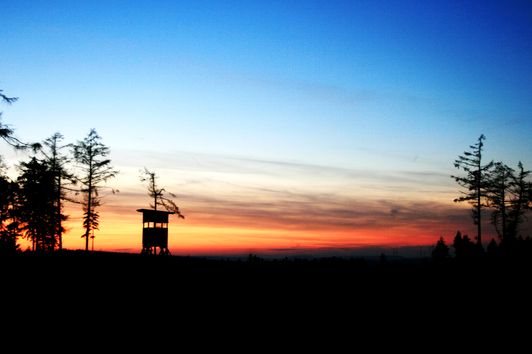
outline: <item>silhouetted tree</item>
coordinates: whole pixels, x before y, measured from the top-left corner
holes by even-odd
[[[14,135],[14,130],[9,126],[2,123],[1,120],[2,112],[0,112],[0,138],[1,138],[14,147],[18,147],[22,144]],[[3,94],[3,90],[0,89],[0,97],[2,102],[7,104],[11,104],[17,101],[19,99],[16,97],[9,97]]]
[[[474,222],[477,226],[477,246],[482,250],[482,237],[481,218],[482,208],[486,206],[485,198],[486,196],[486,173],[491,169],[493,162],[487,164],[483,164],[483,149],[485,137],[482,133],[478,139],[477,143],[470,146],[471,151],[466,151],[455,160],[454,164],[455,168],[463,170],[466,174],[466,177],[456,176],[450,176],[462,187],[466,190],[459,198],[454,199],[454,202],[460,202],[467,201],[473,206],[472,214]]]
[[[11,254],[15,253],[18,249],[17,237],[20,235],[19,223],[16,217],[16,210],[18,186],[15,182],[13,182],[5,175],[6,167],[0,155],[0,255]]]
[[[440,237],[436,244],[435,248],[432,251],[432,259],[438,261],[440,261],[448,258],[449,256],[449,247],[447,246],[443,237]]]
[[[9,97],[4,94],[2,89],[0,89],[0,97],[3,103],[11,104],[18,100],[18,97]]]
[[[167,198],[165,194],[166,190],[157,186],[157,176],[155,172],[152,172],[145,168],[141,172],[141,176],[140,178],[142,182],[148,182],[148,194],[153,200],[153,204],[150,204],[150,207],[157,211],[157,206],[161,206],[167,211],[174,212],[177,216],[184,219],[184,216],[181,212],[178,206],[171,199]],[[171,197],[176,198],[175,194],[168,192]]]
[[[504,240],[509,236],[507,233],[508,207],[510,203],[511,194],[510,189],[515,178],[513,169],[501,162],[495,162],[492,169],[487,176],[488,180],[487,187],[487,205],[493,209],[491,220],[499,237]]]
[[[460,231],[458,231],[453,241],[453,247],[455,251],[455,255],[457,259],[470,259],[478,253],[478,246],[472,242],[468,235],[464,235],[463,238]]]
[[[99,223],[99,215],[96,209],[101,205],[101,199],[99,195],[99,191],[103,184],[118,173],[111,165],[111,160],[107,158],[110,149],[101,142],[101,138],[97,133],[95,129],[91,129],[89,133],[85,139],[74,144],[72,148],[74,158],[80,166],[82,174],[78,179],[82,186],[81,191],[84,197],[82,202],[84,214],[83,217],[83,226],[86,232],[81,236],[85,238],[85,250],[89,251],[89,240],[91,231],[98,229]]]
[[[18,180],[20,186],[19,195],[19,216],[25,237],[32,240],[33,251],[53,251],[57,244],[57,240],[56,235],[58,234],[54,211],[54,177],[53,173],[47,165],[33,156],[29,162],[23,162],[20,166],[21,173]]]
[[[497,256],[498,254],[498,246],[495,240],[496,239],[491,239],[491,240],[487,246],[487,252],[488,256],[493,257]]]
[[[71,200],[66,196],[67,184],[75,183],[75,179],[73,174],[67,171],[66,165],[69,161],[68,157],[61,153],[62,149],[71,148],[71,144],[60,145],[61,140],[63,140],[63,135],[57,132],[43,142],[43,149],[40,151],[44,157],[44,161],[53,175],[54,180],[53,187],[53,200],[54,208],[53,215],[54,225],[53,229],[57,232],[56,236],[58,249],[62,250],[62,234],[64,230],[61,223],[66,220],[67,216],[63,214],[63,200]]]
[[[513,238],[517,237],[519,232],[519,227],[525,219],[525,215],[524,214],[526,210],[530,210],[532,201],[532,184],[528,181],[531,171],[524,169],[522,162],[519,162],[517,173],[512,176],[513,180],[511,184],[510,191],[512,198],[510,202],[510,210],[508,214],[509,218],[507,229],[509,236]]]
[[[16,137],[15,138],[14,129],[9,126],[10,125],[3,124],[1,120],[2,116],[2,112],[0,112],[0,138],[2,139],[14,148],[24,150],[22,149],[31,148],[36,151],[40,148],[40,144],[36,143],[28,144],[30,143],[25,143],[20,140]],[[2,89],[0,91],[0,98],[2,102],[7,104],[11,104],[17,101],[19,97],[9,97],[4,94]]]
[[[462,246],[462,235],[460,231],[457,231],[457,232],[453,241],[453,243],[452,245],[455,251],[455,256],[459,258],[458,251],[459,253],[462,249],[461,244]]]
[[[519,236],[519,227],[525,219],[525,212],[529,207],[530,202],[529,195],[530,184],[527,179],[531,172],[525,170],[521,162],[519,162],[517,173],[512,169],[501,162],[497,162],[490,173],[488,193],[489,206],[493,208],[492,217],[492,222],[501,241],[499,246],[500,252],[506,255],[511,255],[520,252],[520,248],[516,241]]]

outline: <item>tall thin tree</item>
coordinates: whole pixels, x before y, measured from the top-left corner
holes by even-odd
[[[98,134],[95,129],[91,129],[85,139],[74,144],[72,148],[74,159],[78,162],[82,174],[78,179],[81,185],[81,191],[84,197],[82,202],[84,214],[83,219],[84,234],[81,236],[85,238],[85,250],[89,251],[89,240],[92,231],[98,230],[99,222],[99,216],[97,209],[101,203],[99,192],[105,182],[117,175],[118,171],[113,169],[111,165],[111,160],[107,158],[110,152],[108,147],[101,142],[101,138]]]
[[[477,245],[482,249],[482,209],[487,206],[486,201],[486,175],[493,165],[493,161],[483,165],[483,151],[485,136],[481,134],[476,143],[470,146],[471,151],[466,151],[455,160],[454,167],[465,172],[466,176],[451,176],[458,184],[466,190],[462,195],[454,200],[454,202],[462,202],[466,201],[472,205],[472,214],[474,222],[477,226]]]
[[[64,138],[62,134],[57,132],[43,142],[43,147],[40,151],[44,157],[44,161],[49,167],[54,177],[54,199],[54,221],[55,225],[54,230],[56,230],[58,243],[58,249],[62,250],[62,236],[64,229],[61,223],[68,218],[63,213],[63,201],[73,201],[67,195],[67,191],[71,191],[74,189],[69,187],[76,183],[75,176],[67,170],[67,165],[71,159],[61,152],[64,150],[72,147],[72,144],[67,144],[61,145],[60,143]]]

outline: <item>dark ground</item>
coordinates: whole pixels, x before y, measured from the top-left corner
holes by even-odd
[[[527,328],[531,314],[531,262],[477,260],[466,263],[453,261],[435,263],[428,259],[406,259],[384,262],[359,259],[330,258],[265,260],[258,258],[231,260],[170,256],[164,257],[117,253],[68,251],[49,255],[25,254],[0,258],[2,320],[21,329],[42,328],[77,334],[84,338],[94,330],[94,335],[114,337],[122,328],[142,330],[143,335],[171,337],[158,343],[175,342],[184,339],[177,329],[186,326],[188,333],[228,333],[236,339],[244,332],[262,336],[272,331],[282,333],[293,341],[292,333],[306,329],[306,343],[323,331],[341,334],[344,342],[353,336],[359,340],[361,332],[354,332],[356,327],[372,334],[421,331],[437,336],[461,335],[468,337],[473,325],[491,331],[503,328]],[[137,338],[126,332],[128,343],[145,342],[147,338]]]
[[[269,305],[295,309],[307,304],[311,308],[344,309],[352,307],[365,309],[372,308],[407,309],[413,306],[441,307],[440,311],[458,306],[470,305],[473,310],[504,302],[508,305],[532,297],[530,288],[532,263],[527,261],[491,261],[484,259],[465,263],[452,260],[437,264],[428,259],[401,259],[384,262],[376,260],[337,258],[283,259],[266,260],[254,257],[247,259],[231,260],[173,256],[149,256],[121,253],[66,251],[62,253],[43,255],[27,253],[0,258],[0,272],[3,296],[10,295],[20,299],[33,299],[59,307],[77,306],[85,302],[85,306],[120,307],[126,303],[133,308],[147,307],[156,312],[181,304],[186,309],[196,306],[200,308],[232,307],[237,310],[247,303],[251,305]]]
[[[458,262],[453,259],[438,264],[429,259],[401,259],[382,261],[357,258],[264,259],[252,256],[242,259],[219,259],[196,257],[166,256],[145,256],[136,254],[101,252],[64,251],[51,254],[22,253],[11,257],[0,257],[0,273],[2,281],[6,286],[15,285],[20,288],[32,288],[36,290],[93,292],[97,293],[101,290],[110,293],[145,292],[155,294],[171,293],[181,295],[198,293],[231,294],[238,296],[244,294],[298,294],[313,297],[332,295],[341,296],[373,296],[407,293],[414,296],[418,292],[451,295],[455,292],[474,291],[496,292],[500,289],[520,290],[521,286],[528,286],[531,279],[532,262],[525,260],[518,261],[478,259],[467,262]]]

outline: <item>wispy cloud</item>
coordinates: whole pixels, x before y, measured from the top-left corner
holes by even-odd
[[[151,162],[151,167],[160,173],[163,185],[178,195],[178,203],[187,217],[185,224],[199,226],[310,232],[321,232],[325,239],[341,232],[345,235],[371,231],[391,234],[398,229],[404,234],[410,231],[412,239],[424,235],[432,239],[443,233],[449,234],[471,223],[468,211],[453,204],[449,195],[450,176],[442,172],[361,170],[288,161],[278,161],[236,156],[179,152],[175,153],[145,153],[141,160]],[[122,192],[120,197],[109,201],[108,211],[117,214],[131,213],[137,208],[148,205],[149,199],[139,183]]]
[[[462,225],[469,220],[469,214],[462,209],[441,203],[433,202],[427,202],[384,200],[360,200],[335,196],[315,195],[297,195],[290,193],[281,198],[278,194],[266,199],[264,195],[258,197],[240,200],[236,199],[229,200],[211,196],[183,195],[182,200],[191,205],[196,215],[192,214],[191,218],[200,218],[202,222],[210,224],[254,227],[309,230],[322,230],[341,229],[345,230],[397,228],[408,227],[429,232],[434,226],[453,223]]]
[[[400,180],[414,180],[418,182],[422,180],[429,182],[438,177],[438,183],[445,179],[449,180],[449,175],[439,171],[377,170],[348,168],[337,166],[294,161],[272,160],[241,156],[178,151],[174,152],[119,151],[116,155],[122,164],[129,166],[136,165],[139,170],[144,166],[138,166],[138,161],[147,161],[148,168],[165,169],[173,169],[183,171],[205,172],[212,173],[234,173],[242,175],[253,174],[283,176],[291,177],[295,175],[316,175],[323,178],[336,178],[341,177],[357,179],[370,179],[380,181],[385,180],[389,182]],[[408,160],[412,157],[387,153],[387,157],[394,157]],[[360,149],[366,153],[385,154],[377,151],[370,152],[366,149]]]

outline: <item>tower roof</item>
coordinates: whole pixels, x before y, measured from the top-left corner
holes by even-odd
[[[138,212],[142,212],[143,216],[143,222],[169,223],[168,222],[168,215],[176,213],[172,212],[160,210],[148,209],[137,209]]]
[[[166,211],[162,210],[146,209],[137,209],[137,212],[147,213],[162,214],[175,214],[175,212]]]

